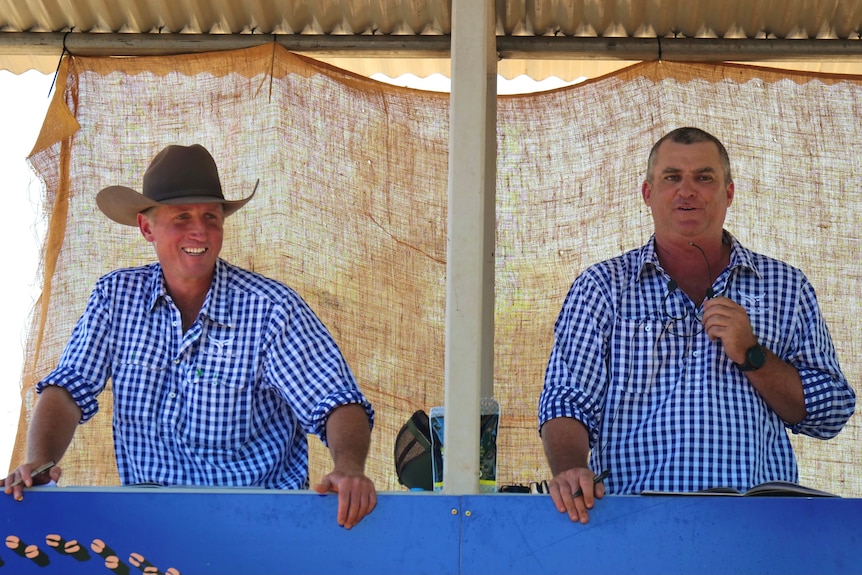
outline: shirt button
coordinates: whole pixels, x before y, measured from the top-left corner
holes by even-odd
[[[649,325],[645,325],[644,329],[648,332],[651,331],[651,326]]]
[[[173,362],[175,365],[180,363],[181,361],[181,359],[179,358],[177,358],[173,360]]]
[[[699,351],[694,351],[693,354],[694,357],[699,357]]]
[[[177,321],[173,321],[172,324],[173,326],[177,326],[178,324],[178,322]]]
[[[169,398],[173,399],[174,398],[176,397],[176,393],[172,392],[170,393],[169,394]]]

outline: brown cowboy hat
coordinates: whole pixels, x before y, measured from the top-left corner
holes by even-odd
[[[258,186],[244,199],[231,201],[224,198],[216,164],[210,153],[201,145],[195,144],[191,146],[169,145],[156,155],[143,175],[143,194],[124,186],[110,186],[103,189],[96,195],[96,202],[101,211],[112,220],[124,225],[137,226],[137,214],[155,206],[208,203],[221,203],[224,208],[224,217],[229,216],[246,204],[253,196]]]

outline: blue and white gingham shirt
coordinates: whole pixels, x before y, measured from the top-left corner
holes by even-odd
[[[98,412],[97,398],[111,377],[114,400],[114,445],[122,484],[251,486],[297,489],[308,488],[308,450],[306,433],[315,433],[325,442],[325,423],[330,412],[341,404],[362,404],[373,423],[373,412],[330,334],[306,303],[291,289],[278,282],[218,260],[212,285],[196,322],[183,334],[180,312],[166,292],[159,264],[118,270],[100,278],[55,370],[37,385],[39,391],[52,384],[66,388],[83,411],[82,424]]]
[[[702,311],[678,288],[668,295],[669,276],[661,269],[652,238],[645,246],[588,268],[573,282],[555,326],[555,338],[539,403],[539,424],[556,417],[572,417],[584,423],[590,434],[590,466],[596,473],[607,468],[612,474],[604,481],[608,493],[629,494],[646,490],[685,492],[721,486],[744,491],[757,484],[775,480],[798,482],[797,464],[783,421],[772,411],[723,351],[720,341],[710,341],[698,319]],[[745,308],[759,342],[799,371],[805,392],[806,418],[789,430],[819,438],[835,437],[855,410],[855,394],[842,373],[813,289],[802,272],[786,264],[743,248],[729,233],[724,234],[731,247],[731,261],[712,286],[716,294],[727,296]]]

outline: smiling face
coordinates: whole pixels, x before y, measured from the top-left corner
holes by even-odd
[[[155,248],[169,290],[173,287],[197,285],[208,287],[211,281],[216,261],[222,247],[224,218],[222,205],[217,203],[182,205],[164,205],[138,216],[138,223],[141,233]]]
[[[650,177],[642,186],[642,195],[645,203],[650,207],[654,222],[657,239],[667,241],[705,243],[721,238],[725,216],[734,196],[734,184],[727,181],[718,148],[715,143],[708,141],[686,144],[665,140],[656,150]]]

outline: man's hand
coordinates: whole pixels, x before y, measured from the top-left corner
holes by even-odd
[[[561,513],[567,513],[572,522],[587,523],[589,518],[587,510],[592,508],[596,499],[604,496],[604,484],[594,484],[595,475],[587,466],[589,454],[589,444],[587,428],[579,421],[565,416],[547,420],[542,426],[541,435],[545,452],[552,472],[554,476],[549,483],[549,491],[556,509]]]
[[[327,419],[326,428],[329,446],[334,465],[332,471],[313,487],[319,493],[338,492],[338,524],[349,530],[376,507],[376,491],[373,483],[365,474],[365,460],[369,449],[371,432],[368,417],[363,407],[356,404],[347,404],[339,407],[332,411]]]
[[[318,493],[323,494],[329,492],[338,493],[338,505],[337,520],[339,525],[349,529],[358,524],[361,519],[373,511],[377,501],[375,488],[373,482],[362,473],[345,473],[335,470],[325,476],[313,489]]]
[[[7,495],[12,495],[17,502],[23,500],[23,491],[25,487],[29,487],[46,484],[52,481],[58,481],[62,473],[61,467],[52,464],[39,466],[28,463],[24,463],[9,474],[5,480],[4,485],[4,493]]]
[[[592,509],[596,498],[603,498],[605,489],[602,483],[594,484],[595,475],[591,469],[583,467],[576,467],[562,472],[553,477],[549,484],[549,492],[556,508],[559,512],[568,514],[571,521],[586,524],[589,519],[588,509]]]
[[[799,373],[795,367],[779,358],[771,351],[764,348],[766,362],[762,368],[756,371],[745,372],[748,381],[769,406],[773,410],[786,422],[791,425],[801,422],[807,415],[804,391]],[[730,360],[738,364],[745,363],[747,350],[758,343],[749,318],[743,307],[726,297],[715,297],[704,304],[703,326],[711,341],[720,340],[725,353]]]
[[[726,297],[719,296],[709,300],[704,305],[703,323],[704,329],[711,341],[720,340],[727,356],[736,363],[744,363],[746,351],[757,343],[750,320],[745,310],[741,305]]]
[[[60,387],[50,385],[43,390],[34,408],[28,431],[26,462],[10,473],[4,483],[4,492],[19,501],[23,499],[23,488],[59,480],[62,473],[61,468],[52,464],[44,469],[43,473],[35,474],[39,467],[51,462],[60,461],[71,441],[81,416],[81,411],[68,391]]]

